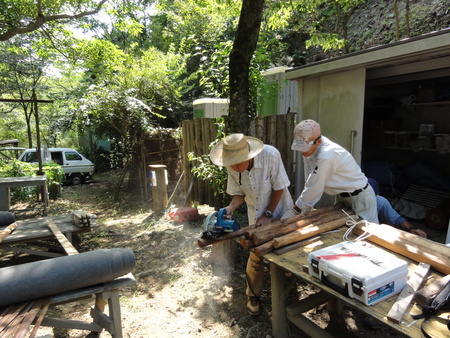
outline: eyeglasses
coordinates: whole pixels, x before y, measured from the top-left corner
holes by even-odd
[[[297,144],[302,145],[313,145],[317,143],[317,142],[321,137],[321,135],[319,135],[315,140],[311,141],[303,141]]]

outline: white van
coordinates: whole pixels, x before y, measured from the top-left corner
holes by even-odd
[[[91,180],[95,169],[93,163],[75,150],[70,148],[42,148],[42,162],[47,163],[53,161],[61,166],[65,175],[65,179],[75,185]],[[32,163],[37,163],[38,161],[36,149],[25,149],[18,159],[20,161]]]

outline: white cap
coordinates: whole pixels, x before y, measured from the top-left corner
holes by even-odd
[[[314,120],[308,119],[309,120],[304,120],[299,123],[294,129],[294,140],[291,147],[292,150],[303,152],[307,152],[311,148],[314,143],[314,140],[321,135],[320,125]]]

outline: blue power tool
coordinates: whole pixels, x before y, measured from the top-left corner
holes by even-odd
[[[224,217],[226,214],[226,209],[224,208],[219,210],[219,212],[215,211],[209,214],[205,220],[203,227],[204,232],[203,233],[202,238],[207,239],[212,239],[220,237],[223,233],[234,232],[239,229],[239,224],[236,220],[225,218]]]

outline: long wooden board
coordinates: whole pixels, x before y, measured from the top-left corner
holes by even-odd
[[[358,224],[353,230],[353,233],[358,235],[368,230],[372,235],[366,239],[370,241],[418,262],[428,263],[435,269],[445,274],[450,274],[450,248],[443,244],[417,236],[384,224],[372,224],[368,227],[362,224]]]
[[[47,219],[47,222],[49,227],[53,233],[68,255],[72,255],[80,253],[79,252],[59,229],[53,221],[52,219]]]

